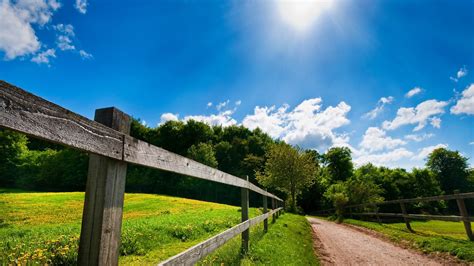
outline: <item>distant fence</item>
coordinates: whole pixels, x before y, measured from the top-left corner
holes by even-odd
[[[225,184],[241,188],[242,223],[181,253],[162,263],[163,265],[174,264],[186,265],[191,264],[208,254],[238,234],[242,234],[242,252],[248,251],[249,228],[262,221],[264,222],[264,232],[268,231],[268,216],[273,215],[273,222],[280,214],[283,204],[281,199],[244,179],[231,175],[129,136],[131,121],[130,117],[114,107],[95,110],[95,121],[90,120],[5,82],[0,80],[0,126],[35,137],[81,150],[90,153],[79,249],[78,264],[83,265],[117,265],[119,253],[126,172],[128,163],[140,165]],[[253,191],[263,196],[263,206],[264,214],[249,220],[248,214],[249,204],[249,191]],[[271,199],[272,211],[268,212],[267,198]]]
[[[434,220],[463,222],[465,230],[469,240],[474,241],[474,238],[471,227],[471,222],[474,221],[474,217],[470,217],[465,204],[464,199],[474,199],[474,192],[470,192],[468,193],[457,193],[450,195],[442,195],[429,197],[406,199],[394,200],[376,203],[370,203],[345,206],[344,209],[347,209],[349,215],[362,216],[373,216],[377,218],[379,222],[381,221],[380,216],[391,217],[399,217],[404,219],[407,229],[412,232],[414,232],[410,224],[410,219],[421,220]],[[443,200],[456,200],[460,215],[459,216],[453,215],[435,215],[413,214],[408,214],[405,204],[410,203],[440,201]],[[399,204],[401,213],[379,213],[377,206],[382,205],[386,205],[388,204]],[[374,207],[375,212],[355,212],[352,210],[366,207]],[[316,212],[319,214],[329,214],[335,211],[335,208]]]

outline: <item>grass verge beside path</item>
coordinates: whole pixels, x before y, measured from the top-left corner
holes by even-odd
[[[448,253],[462,260],[474,262],[474,241],[468,241],[462,222],[434,221],[410,221],[411,225],[416,233],[412,233],[407,230],[404,223],[381,224],[374,222],[370,222],[351,219],[345,219],[344,223],[360,226],[379,232],[385,235],[395,242],[406,244],[411,247],[422,251],[425,253],[430,253],[443,252]]]
[[[265,235],[263,232],[263,223],[252,227],[250,235],[250,243],[249,252],[242,259],[240,256],[240,249],[241,237],[236,237],[214,252],[202,260],[198,265],[306,265],[319,265],[318,260],[314,253],[313,244],[310,225],[304,216],[286,213],[279,217],[273,225],[270,217],[269,222],[269,230]]]

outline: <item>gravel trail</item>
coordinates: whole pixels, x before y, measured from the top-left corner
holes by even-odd
[[[404,249],[370,235],[365,234],[354,229],[328,221],[310,217],[307,217],[312,227],[314,234],[316,248],[322,265],[441,265],[439,262],[412,251]]]

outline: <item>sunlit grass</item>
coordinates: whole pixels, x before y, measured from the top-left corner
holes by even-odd
[[[188,248],[240,222],[240,208],[233,206],[180,198],[145,194],[125,194],[124,219],[122,230],[121,264],[151,264],[159,262]],[[10,191],[2,190],[0,194],[0,259],[1,263],[16,262],[29,262],[65,264],[73,263],[77,258],[77,250],[83,206],[84,193],[80,192],[60,193],[23,193],[19,191]],[[261,212],[257,209],[251,208],[249,216],[254,217]]]
[[[249,252],[242,258],[240,254],[241,237],[237,237],[232,240],[202,260],[199,264],[204,265],[319,265],[318,260],[314,253],[310,225],[304,216],[289,214],[284,214],[273,224],[269,221],[269,229],[268,233],[264,234],[263,229],[263,225],[256,226],[251,229]]]

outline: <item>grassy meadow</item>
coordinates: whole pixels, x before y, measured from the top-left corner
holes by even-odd
[[[144,265],[155,264],[239,223],[240,219],[240,207],[180,198],[156,195],[126,193],[125,198],[120,265]],[[76,264],[84,194],[80,192],[54,193],[44,193],[0,190],[0,264],[16,263],[63,264]],[[287,264],[278,262],[282,252],[296,260],[303,257],[314,262],[315,260],[310,244],[311,236],[302,234],[310,229],[303,216],[285,215],[274,224],[270,224],[269,234],[262,235],[263,224],[252,229],[250,257],[243,258],[247,264],[259,264],[259,262],[270,262],[274,264]],[[240,239],[237,237],[227,245],[217,251],[213,258],[228,264],[237,264]],[[279,255],[270,246],[272,240],[283,248]],[[250,217],[258,216],[262,211],[251,207]],[[303,241],[307,247],[299,249]],[[286,240],[291,237],[299,237],[291,241]],[[203,264],[209,264],[204,259]]]
[[[426,253],[443,252],[448,253],[462,260],[474,262],[474,241],[468,241],[463,224],[460,222],[438,221],[410,221],[411,225],[415,233],[410,233],[406,228],[405,223],[401,223],[381,224],[374,222],[363,221],[351,219],[345,219],[344,223],[365,227],[379,232],[387,236],[394,242],[407,244],[412,247]]]

